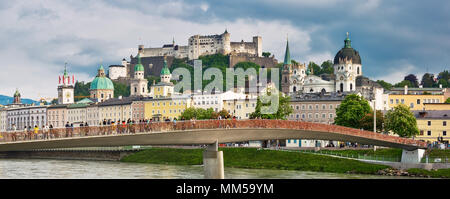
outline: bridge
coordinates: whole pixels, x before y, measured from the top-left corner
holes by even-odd
[[[256,140],[306,139],[331,140],[338,141],[355,142],[361,144],[399,148],[403,149],[402,162],[419,162],[427,143],[421,141],[382,134],[340,126],[299,121],[277,120],[204,120],[197,121],[157,122],[145,124],[134,124],[67,128],[53,129],[46,131],[39,130],[38,136],[31,132],[6,132],[0,133],[3,137],[0,143],[0,151],[18,151],[42,149],[85,147],[105,147],[139,145],[184,145],[203,144],[208,145],[203,155],[204,156],[205,178],[223,178],[223,157],[222,152],[218,150],[218,143],[240,142]]]

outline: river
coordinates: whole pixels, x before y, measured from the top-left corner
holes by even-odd
[[[126,163],[111,161],[94,161],[72,160],[25,159],[2,159],[0,162],[0,179],[203,179],[203,170],[202,166],[189,166],[167,165],[132,163]],[[371,175],[343,174],[316,172],[257,169],[249,169],[225,168],[225,177],[229,179],[324,179],[365,179],[388,178],[406,178],[404,177],[395,177]]]

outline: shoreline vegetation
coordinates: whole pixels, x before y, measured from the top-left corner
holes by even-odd
[[[255,148],[219,148],[224,154],[224,166],[234,168],[257,169],[269,169],[290,170],[337,173],[358,174],[383,175],[396,176],[394,175],[421,177],[446,178],[450,178],[450,169],[442,169],[429,171],[422,169],[409,169],[405,171],[400,171],[387,166],[363,162],[356,160],[347,159],[314,154],[284,151],[268,150],[263,150]],[[122,162],[178,165],[202,165],[202,155],[203,149],[155,148],[157,147],[143,150],[124,157],[120,160]],[[397,150],[388,149],[384,152],[380,151],[380,153],[386,154],[390,152],[398,153]],[[350,150],[346,152],[352,153]]]

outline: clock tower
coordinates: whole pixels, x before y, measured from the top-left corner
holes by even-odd
[[[74,88],[75,80],[73,75],[72,78],[67,74],[66,65],[65,67],[63,76],[59,76],[58,93],[58,104],[70,104],[74,103]]]

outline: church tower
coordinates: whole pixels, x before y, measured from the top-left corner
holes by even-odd
[[[14,99],[13,104],[21,104],[21,95],[18,90],[17,88],[16,91],[14,95]]]
[[[287,41],[283,67],[282,70],[282,78],[281,82],[282,92],[288,95],[290,91],[290,78],[292,71],[291,72],[292,64],[290,54],[288,41]]]
[[[72,78],[68,75],[66,65],[68,64],[65,64],[64,74],[61,76],[59,76],[58,94],[58,104],[70,104],[74,103],[74,88],[75,80],[73,75]]]
[[[144,78],[144,68],[142,64],[140,54],[138,54],[137,59],[138,59],[138,63],[135,65],[134,69],[135,73],[134,74],[134,78],[131,82],[130,87],[131,90],[130,91],[131,96],[147,96],[148,94],[148,80]]]
[[[335,82],[335,92],[342,92],[355,91],[356,89],[356,77],[362,75],[362,70],[361,59],[358,51],[352,48],[351,43],[348,32],[347,31],[347,36],[344,41],[345,45],[336,55],[334,59],[334,71],[336,79]]]

